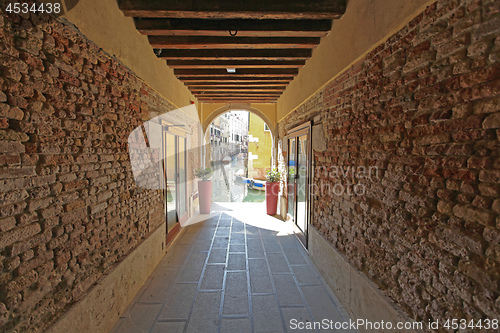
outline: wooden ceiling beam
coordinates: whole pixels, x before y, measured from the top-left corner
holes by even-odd
[[[255,60],[243,61],[221,60],[222,61],[214,60],[168,60],[167,64],[170,68],[177,69],[177,68],[184,69],[194,69],[201,68],[199,69],[220,68],[224,69],[229,68],[302,68],[305,64],[305,60],[283,61],[275,61]]]
[[[168,60],[279,60],[283,61],[302,60],[306,60],[312,56],[312,49],[275,49],[271,51],[268,49],[250,49],[246,50],[230,49],[196,49],[192,50],[186,49],[158,49],[159,57],[160,58]]]
[[[208,96],[201,99],[223,99],[227,100],[231,99],[236,101],[244,99],[259,100],[276,100],[280,97],[278,96],[264,96],[257,98],[253,96],[225,96],[222,95],[218,96]]]
[[[236,73],[228,73],[226,69],[174,69],[174,74],[178,77],[203,77],[207,76],[220,77],[224,80],[224,77],[239,77],[243,76],[250,77],[256,76],[273,77],[285,77],[294,76],[298,74],[298,69],[294,68],[261,69],[259,68],[242,68],[236,70]]]
[[[249,83],[250,82],[254,83],[269,82],[274,82],[278,81],[282,82],[287,83],[292,81],[294,77],[292,75],[280,77],[271,77],[263,75],[258,76],[249,77],[235,76],[227,76],[223,78],[219,77],[217,78],[210,76],[191,77],[189,76],[178,76],[178,79],[185,83],[194,82],[213,82],[215,79],[219,82],[227,82],[236,83],[245,82]]]
[[[229,96],[248,96],[246,95],[253,96],[279,96],[283,93],[280,91],[276,92],[270,91],[272,92],[247,91],[192,91],[192,93],[196,96],[216,96],[220,95]]]
[[[241,87],[233,86],[235,87],[229,86],[218,86],[208,87],[204,86],[200,87],[201,86],[197,86],[193,87],[188,87],[192,92],[209,91],[231,91],[235,92],[242,91],[251,91],[270,92],[274,91],[283,92],[285,89],[285,87]]]
[[[190,88],[194,88],[199,87],[199,88],[232,87],[238,87],[243,89],[246,88],[256,87],[275,88],[286,88],[287,84],[286,82],[274,81],[276,82],[239,82],[239,83],[219,81],[214,81],[212,82],[186,82],[185,85]]]
[[[315,48],[320,42],[320,37],[229,37],[182,36],[148,36],[149,41],[153,48],[166,48],[189,49],[219,49],[223,48],[230,49],[279,49],[302,48]]]
[[[270,97],[262,96],[261,97],[255,96],[198,96],[197,99],[200,100],[208,100],[206,99],[215,100],[231,100],[235,101],[246,100],[276,100],[280,97],[278,96],[268,96]]]
[[[230,33],[240,37],[323,37],[327,35],[331,28],[332,20],[326,20],[251,20],[238,19],[220,20],[186,19],[160,18],[136,18],[135,22],[137,30],[144,35],[199,36],[230,36]]]
[[[227,100],[231,99],[238,100],[244,99],[261,100],[276,100],[280,97],[278,96],[239,96],[235,95],[225,96],[205,96],[201,95],[196,97],[198,100],[213,99],[223,99]]]
[[[222,99],[207,99],[199,100],[201,99],[197,100],[202,103],[245,103],[266,104],[274,104],[278,101],[276,99],[262,100],[245,99],[243,100]]]
[[[194,1],[176,0],[168,1],[152,0],[119,0],[119,7],[126,16],[141,17],[158,17],[206,19],[335,19],[340,17],[346,11],[346,0],[318,0],[314,1],[292,0],[276,0],[272,1],[264,0],[242,1],[232,0]]]
[[[257,99],[252,97],[242,97],[238,98],[230,97],[207,97],[209,98],[201,99],[197,99],[201,102],[216,102],[216,101],[220,103],[276,103],[278,99],[273,97]]]

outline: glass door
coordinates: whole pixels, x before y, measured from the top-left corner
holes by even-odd
[[[164,167],[164,176],[166,184],[164,194],[164,198],[165,213],[167,225],[167,243],[172,239],[180,228],[179,223],[185,221],[188,215],[187,190],[187,167],[186,150],[187,142],[186,138],[176,133],[168,131],[168,127],[163,131]]]
[[[310,209],[309,190],[310,168],[311,161],[310,146],[310,124],[308,123],[293,130],[289,133],[288,146],[288,214],[289,218],[294,222],[296,229],[296,235],[307,249],[307,239]]]
[[[172,229],[178,221],[177,216],[177,188],[176,184],[177,162],[177,158],[176,135],[164,131],[164,141],[165,157],[164,161],[165,167],[165,179],[166,183],[165,198],[165,214],[167,221],[167,233],[172,230]]]
[[[296,224],[301,231],[305,234],[307,234],[307,202],[308,168],[308,158],[307,154],[308,134],[302,135],[297,138],[297,165],[296,188]]]
[[[177,205],[179,220],[179,222],[183,222],[187,217],[187,181],[186,158],[186,137],[178,136],[178,158],[177,181],[178,205]]]
[[[296,144],[296,139],[294,138],[289,140],[289,147],[288,170],[288,214],[293,221],[295,218],[295,194],[296,162],[295,158]]]

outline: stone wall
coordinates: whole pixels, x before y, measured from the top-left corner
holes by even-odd
[[[500,318],[500,111],[500,64],[500,3],[492,0],[468,0],[464,1],[438,1],[417,16],[403,28],[354,64],[290,114],[279,125],[280,138],[284,138],[287,129],[307,120],[323,127],[327,146],[325,151],[314,151],[313,197],[312,224],[334,247],[347,257],[350,263],[373,281],[412,318],[419,320]]]
[[[110,57],[63,20],[46,17],[24,16],[10,16],[5,13],[0,16],[0,315],[0,331],[42,331],[57,319],[70,306],[84,296],[93,285],[164,222],[162,192],[136,188],[130,165],[127,140],[130,132],[149,118],[152,111],[160,114],[176,107],[150,88],[114,58]]]

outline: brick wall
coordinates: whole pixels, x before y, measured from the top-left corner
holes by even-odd
[[[56,319],[110,269],[164,222],[162,192],[142,189],[135,186],[129,159],[127,139],[130,132],[149,118],[151,110],[160,113],[174,109],[170,103],[147,86],[116,60],[105,53],[64,22],[47,17],[40,23],[35,16],[17,17],[1,14],[0,19],[0,317],[0,331],[41,331]]]
[[[325,88],[287,116],[279,125],[280,137],[284,137],[288,128],[307,120],[322,124],[327,142],[327,151],[314,153],[314,197],[312,223],[331,244],[348,258],[351,264],[364,273],[412,317],[418,320],[458,318],[500,318],[500,114],[499,110],[500,98],[500,3],[492,0],[472,0],[468,1],[438,1],[330,83]]]

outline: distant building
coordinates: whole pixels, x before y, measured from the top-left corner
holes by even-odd
[[[250,112],[249,118],[248,141],[248,177],[256,179],[265,179],[266,172],[270,169],[271,165],[273,141],[271,132],[267,124],[258,116]]]
[[[232,157],[240,153],[245,153],[248,146],[248,112],[238,111],[230,111],[218,117],[210,124],[209,128],[211,148],[211,161],[220,161],[226,157]]]

